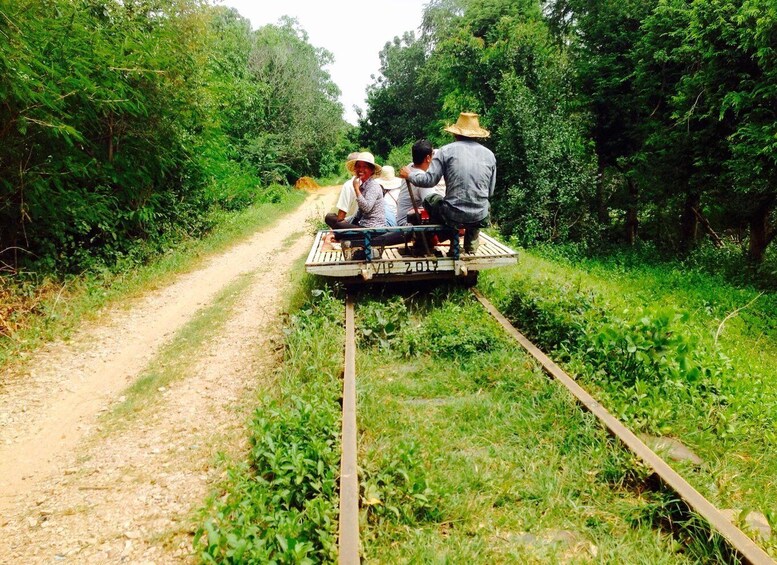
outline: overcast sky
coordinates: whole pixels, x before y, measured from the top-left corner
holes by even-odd
[[[407,31],[416,31],[420,25],[424,6],[427,0],[282,0],[274,2],[251,0],[222,0],[222,4],[237,9],[240,14],[250,20],[254,29],[270,23],[275,24],[281,16],[287,15],[296,18],[309,36],[309,43],[316,47],[322,47],[332,52],[336,61],[327,68],[333,80],[339,87],[347,121],[356,124],[356,115],[352,108],[354,104],[365,110],[366,87],[372,82],[370,76],[378,74],[380,65],[379,54],[385,43]]]

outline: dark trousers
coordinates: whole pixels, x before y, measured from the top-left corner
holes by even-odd
[[[480,221],[471,223],[465,223],[457,222],[446,217],[445,213],[445,209],[442,205],[443,201],[443,197],[437,194],[430,194],[424,201],[424,207],[429,213],[431,224],[439,224],[456,229],[464,228],[464,251],[467,253],[474,253],[479,245],[479,237],[480,229],[489,226],[490,218],[488,215]]]
[[[325,217],[325,223],[332,229],[352,229],[362,227],[356,224],[350,223],[344,220],[341,221],[337,219],[337,213],[328,213]]]

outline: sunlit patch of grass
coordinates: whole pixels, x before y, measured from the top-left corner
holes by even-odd
[[[516,345],[507,340],[497,324],[464,293],[454,290],[431,308],[405,306],[401,324],[389,346],[377,341],[361,349],[357,361],[363,508],[361,521],[366,560],[378,562],[535,563],[599,560],[628,563],[693,563],[695,558],[681,554],[671,537],[646,521],[635,524],[630,516],[650,502],[649,494],[637,495],[617,485],[635,464],[622,451],[589,415],[583,414],[565,392],[539,372]],[[385,334],[386,298],[359,300],[357,325],[371,319],[372,329]],[[471,346],[487,342],[489,347]]]
[[[284,248],[294,243],[300,238],[305,236],[307,234],[303,231],[296,231],[284,239],[281,244],[281,247]]]

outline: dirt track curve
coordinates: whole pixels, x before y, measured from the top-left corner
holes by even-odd
[[[216,453],[234,451],[243,441],[252,396],[269,384],[268,375],[276,358],[271,346],[280,329],[279,316],[293,263],[308,250],[312,240],[307,221],[322,216],[336,196],[332,187],[312,192],[301,207],[243,243],[209,259],[203,268],[181,276],[171,285],[149,293],[131,305],[114,308],[66,342],[52,343],[34,354],[26,378],[6,380],[0,398],[0,563],[178,563],[192,561],[193,511],[200,507],[221,471],[216,461]],[[207,342],[190,362],[186,377],[158,390],[158,406],[116,429],[104,429],[99,416],[122,401],[125,389],[139,377],[155,356],[197,312],[209,305],[221,290],[240,277],[250,277],[222,331]]]

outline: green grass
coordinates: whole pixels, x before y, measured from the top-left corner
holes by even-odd
[[[401,300],[395,297],[359,298],[356,327],[372,331],[362,338],[357,362],[363,507],[361,521],[366,562],[532,563],[602,561],[624,563],[692,563],[695,558],[681,554],[672,537],[655,526],[663,504],[660,496],[631,491],[627,486],[641,471],[588,414],[582,413],[564,391],[547,379],[476,303],[462,291],[437,291],[430,301]],[[404,320],[395,330],[386,309],[400,313],[393,319]]]
[[[225,481],[206,503],[200,521],[202,525],[195,534],[195,550],[202,563],[333,562],[336,556],[337,506],[337,475],[339,467],[339,416],[340,376],[342,368],[343,304],[329,289],[317,289],[317,280],[306,276],[297,281],[288,302],[299,307],[291,312],[285,330],[284,362],[276,369],[276,388],[263,390],[249,424],[250,449],[243,460],[229,463]]]
[[[6,298],[20,294],[36,298],[30,308],[20,309],[18,327],[10,336],[0,336],[0,365],[8,370],[18,369],[31,350],[48,341],[58,338],[66,338],[81,321],[95,318],[104,306],[139,295],[148,290],[167,284],[175,275],[195,269],[208,257],[248,237],[259,229],[271,225],[282,215],[299,206],[304,199],[305,193],[292,190],[282,202],[273,204],[258,204],[238,212],[220,212],[213,215],[214,229],[204,238],[179,242],[149,264],[128,263],[116,265],[113,269],[72,276],[61,282],[44,277],[31,277],[23,284],[8,277],[0,277],[0,296]]]
[[[726,562],[723,544],[696,520],[682,515],[670,493],[648,489],[648,473],[555,383],[551,382],[469,295],[460,289],[441,286],[407,295],[365,288],[356,294],[358,341],[357,373],[362,542],[365,562],[535,563],[562,562],[667,563]],[[230,463],[224,482],[206,504],[194,542],[200,562],[330,562],[336,559],[336,495],[343,304],[336,285],[327,287],[316,277],[301,276],[289,298],[291,314],[286,325],[284,359],[276,372],[277,387],[263,392],[249,426],[251,447],[244,460]],[[497,287],[489,277],[485,287]]]
[[[637,431],[678,437],[705,461],[698,469],[684,463],[673,463],[695,487],[719,507],[761,511],[773,527],[777,526],[777,487],[772,478],[777,475],[777,429],[774,424],[777,419],[777,294],[729,284],[719,277],[692,270],[679,263],[646,264],[623,255],[610,258],[566,258],[523,251],[519,266],[488,273],[479,285],[517,325],[572,373],[577,375],[603,404]],[[761,544],[774,554],[777,549],[774,540]]]

